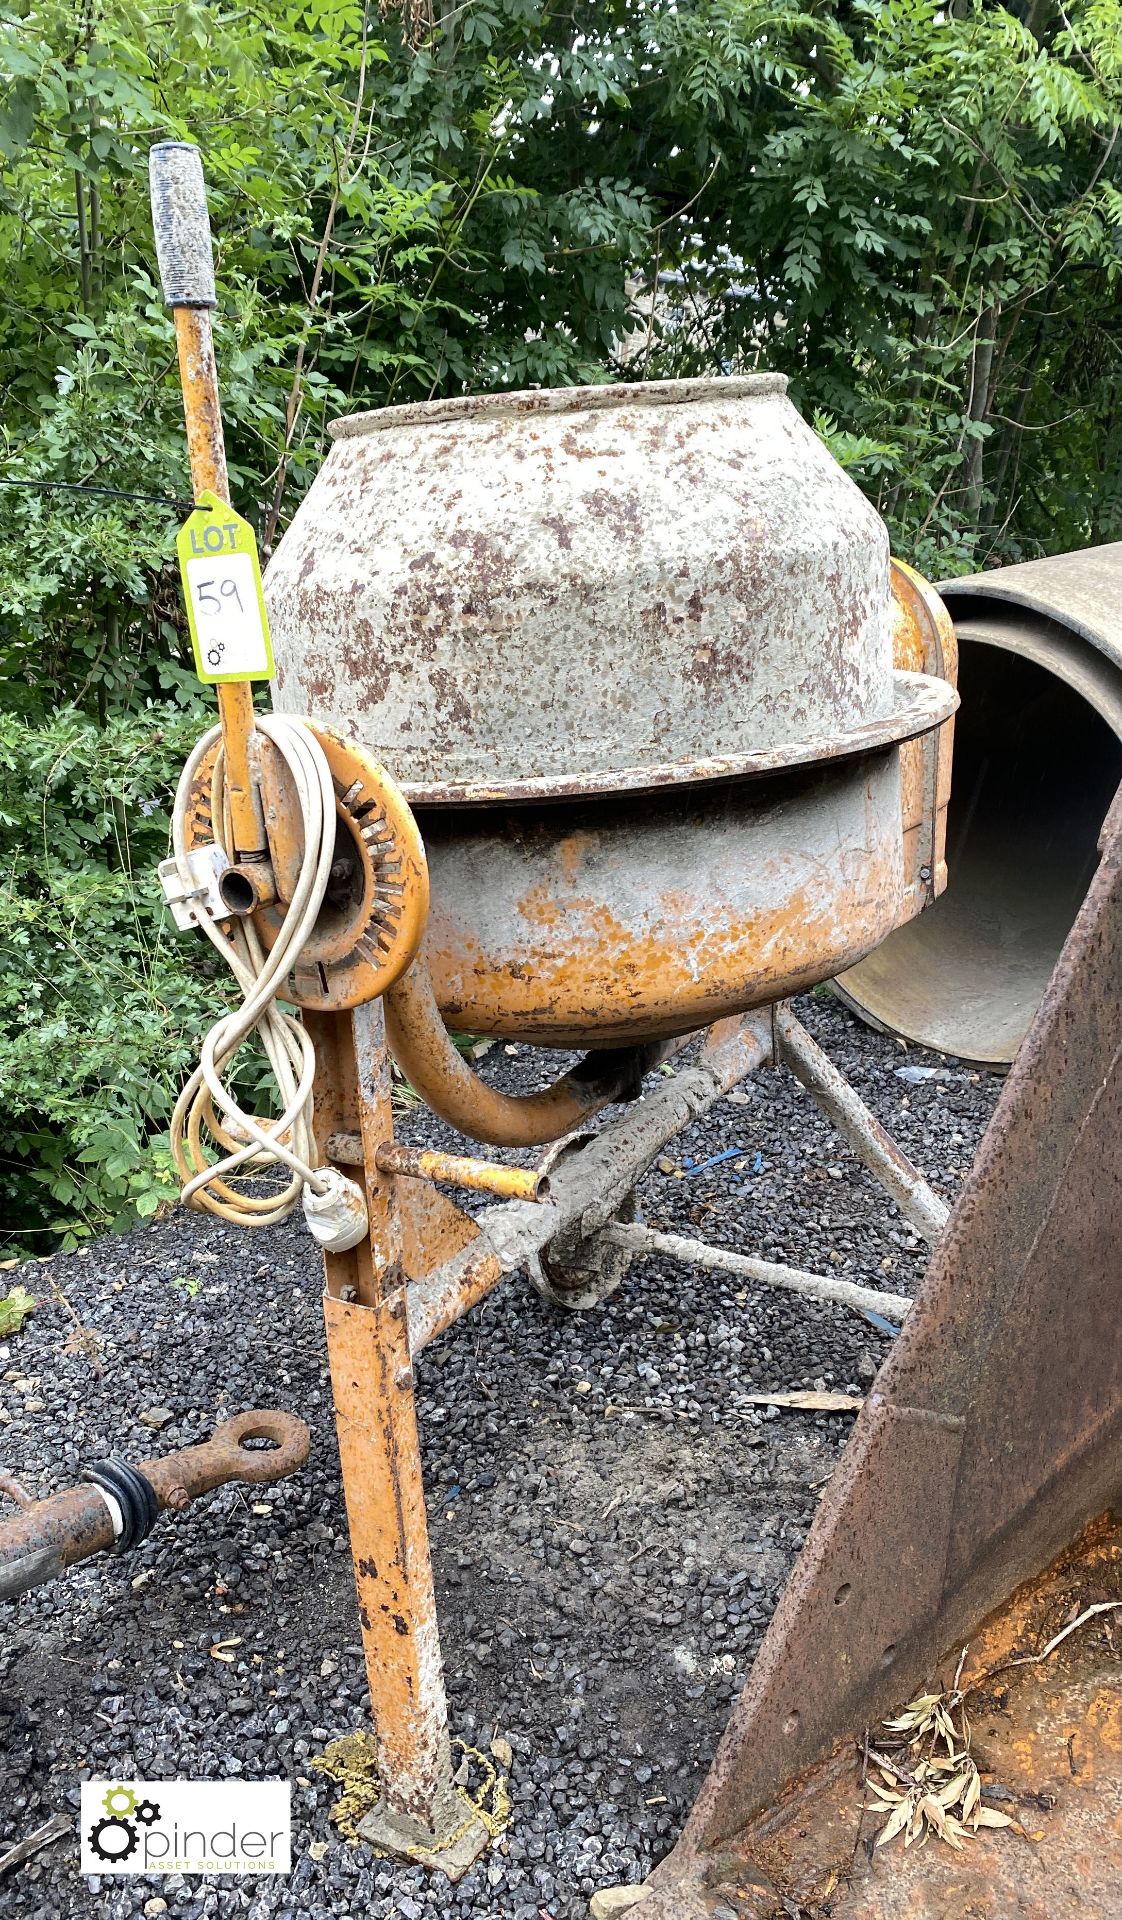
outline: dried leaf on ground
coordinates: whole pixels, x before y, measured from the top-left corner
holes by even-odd
[[[915,1843],[923,1845],[932,1833],[956,1851],[981,1828],[1018,1827],[1016,1819],[981,1804],[981,1785],[977,1767],[970,1753],[970,1727],[957,1683],[962,1671],[962,1660],[951,1693],[926,1693],[913,1700],[898,1714],[882,1723],[882,1734],[895,1736],[874,1749],[865,1738],[865,1789],[876,1798],[866,1802],[867,1810],[889,1814],[874,1843],[880,1849],[902,1833],[905,1848]],[[872,1767],[880,1778],[868,1777]]]

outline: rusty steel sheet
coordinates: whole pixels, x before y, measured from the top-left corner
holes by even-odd
[[[840,1811],[857,1843],[842,1854],[836,1894],[831,1897],[832,1920],[953,1920],[972,1915],[1004,1920],[1116,1920],[1122,1900],[1122,1589],[1122,1533],[1113,1525],[1097,1528],[1041,1580],[1028,1584],[971,1644],[961,1682],[971,1729],[971,1752],[983,1778],[985,1802],[1016,1822],[1014,1830],[984,1831],[957,1851],[937,1843],[905,1850],[899,1842],[869,1859],[870,1844],[882,1820],[854,1820],[855,1794]],[[1093,1614],[1045,1661],[1038,1654],[1055,1633],[1096,1606],[1120,1610]],[[837,1780],[843,1790],[861,1770],[855,1765]],[[798,1799],[813,1809],[814,1789],[810,1782]],[[819,1822],[816,1808],[810,1815],[812,1832]],[[776,1835],[781,1858],[784,1835]]]
[[[878,516],[791,405],[782,375],[755,376],[463,397],[357,415],[334,424],[332,450],[273,558],[265,585],[277,659],[278,708],[316,714],[369,745],[394,771],[412,802],[524,797],[521,782],[568,794],[658,769],[658,778],[694,779],[702,764],[774,750],[894,719],[887,534]]]
[[[681,1839],[635,1910],[638,1920],[700,1920],[749,1877],[756,1822],[798,1776],[922,1687],[1019,1585],[1037,1579],[1084,1525],[1122,1499],[1122,840],[1116,836],[1106,852],[910,1315],[860,1415]]]
[[[829,1757],[794,1781],[751,1825],[716,1871],[727,1879],[708,1890],[709,1903],[741,1920],[786,1920],[793,1914],[831,1920],[1116,1920],[1122,1876],[1122,1528],[1106,1516],[1086,1530],[1041,1576],[1017,1589],[1007,1603],[932,1676],[930,1692],[943,1694],[964,1751],[977,1769],[982,1804],[1012,1822],[1012,1827],[968,1829],[957,1847],[930,1836],[925,1845],[904,1846],[902,1834],[877,1847],[889,1811],[871,1793],[879,1754],[908,1769],[907,1741],[881,1722],[837,1743]],[[646,1900],[633,1908],[637,1920],[652,1912]],[[705,1908],[677,1907],[684,1920]]]
[[[182,1511],[196,1498],[234,1480],[250,1484],[270,1484],[295,1472],[306,1460],[311,1442],[310,1428],[298,1416],[272,1408],[239,1413],[217,1427],[208,1440],[166,1455],[139,1461],[125,1470],[143,1477],[155,1498],[156,1510]],[[7,1474],[0,1476],[0,1492],[15,1501],[18,1511],[11,1519],[0,1520],[0,1598],[9,1599],[62,1573],[66,1568],[95,1553],[113,1551],[119,1537],[112,1510],[96,1484],[85,1484],[64,1490],[42,1501],[32,1501],[21,1485]],[[269,1441],[268,1451],[251,1448],[250,1441]]]

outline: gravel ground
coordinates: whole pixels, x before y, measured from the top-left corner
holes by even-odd
[[[615,1299],[594,1315],[554,1310],[516,1276],[420,1358],[417,1392],[453,1732],[484,1748],[497,1731],[511,1744],[514,1818],[501,1842],[455,1889],[342,1842],[327,1820],[335,1789],[308,1765],[330,1739],[363,1723],[367,1702],[325,1364],[318,1256],[297,1223],[255,1237],[185,1213],[18,1274],[42,1304],[1,1351],[0,1462],[40,1495],[74,1481],[81,1465],[114,1449],[133,1459],[199,1441],[228,1413],[253,1405],[290,1407],[309,1420],[315,1437],[308,1468],[273,1490],[224,1489],[179,1519],[169,1515],[129,1560],[91,1563],[13,1606],[0,1649],[0,1850],[77,1801],[81,1777],[290,1777],[294,1782],[294,1872],[264,1881],[81,1878],[73,1841],[58,1843],[0,1883],[0,1913],[54,1920],[80,1915],[229,1915],[576,1920],[597,1885],[640,1879],[674,1842],[853,1420],[750,1408],[744,1395],[769,1388],[868,1386],[888,1343],[864,1318],[652,1259],[637,1263]],[[898,1292],[915,1289],[925,1251],[789,1074],[765,1072],[732,1094],[671,1145],[640,1188],[647,1223]],[[936,1186],[953,1197],[998,1094],[998,1082],[872,1033],[821,992],[799,1004],[801,1017]],[[539,1057],[496,1046],[482,1064],[508,1087],[532,1085]],[[456,1144],[449,1131],[415,1108],[399,1129],[406,1140]],[[680,1165],[742,1144],[744,1157],[688,1175]],[[160,1406],[174,1415],[156,1441],[140,1416]],[[236,1661],[221,1666],[207,1650],[237,1636]],[[912,1085],[897,1072],[919,1064],[939,1074]]]

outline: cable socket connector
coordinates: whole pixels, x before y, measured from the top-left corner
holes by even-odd
[[[311,1235],[325,1252],[344,1252],[354,1247],[368,1234],[368,1218],[364,1195],[358,1184],[330,1167],[316,1169],[316,1180],[325,1184],[325,1191],[317,1194],[309,1183],[303,1187],[302,1202],[306,1224]]]
[[[231,869],[231,863],[224,849],[213,842],[179,854],[160,862],[157,870],[160,883],[178,929],[187,930],[199,924],[199,911],[205,912],[212,920],[220,921],[228,918],[233,910],[224,900],[221,890],[222,879]]]

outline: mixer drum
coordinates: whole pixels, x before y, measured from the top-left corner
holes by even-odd
[[[433,902],[425,950],[442,1013],[454,1026],[555,1044],[608,1044],[685,1030],[825,978],[867,953],[938,888],[934,825],[946,798],[934,773],[924,793],[933,831],[926,839],[902,819],[900,749],[948,721],[957,697],[944,679],[895,667],[887,537],[880,519],[788,402],[782,377],[765,376],[470,397],[357,415],[333,426],[333,449],[271,563],[266,587],[277,662],[276,706],[338,729],[382,759],[419,815],[429,857]],[[923,884],[909,868],[907,847],[928,846]]]

